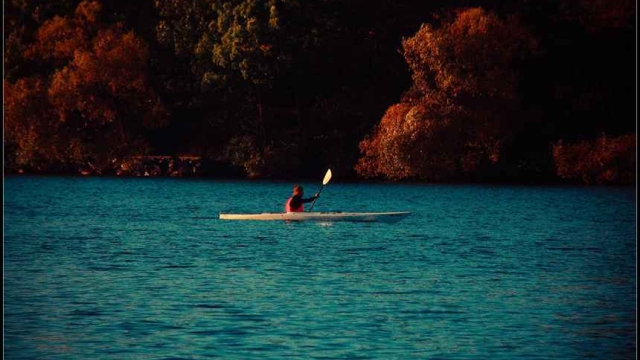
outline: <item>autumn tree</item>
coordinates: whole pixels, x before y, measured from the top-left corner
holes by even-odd
[[[553,145],[553,153],[557,174],[561,179],[588,184],[631,184],[635,183],[636,165],[636,134],[613,137],[608,137],[604,135],[593,141],[586,141],[570,144],[560,141]]]
[[[163,125],[167,118],[167,111],[148,84],[146,77],[148,54],[147,46],[131,31],[125,30],[122,24],[106,24],[101,21],[101,4],[96,1],[83,1],[77,7],[73,16],[57,16],[45,22],[36,33],[36,40],[25,52],[26,57],[41,64],[47,72],[4,85],[9,95],[4,104],[10,109],[5,116],[9,138],[18,146],[18,165],[29,166],[59,162],[88,168],[99,173],[107,170],[124,157],[146,151],[144,135],[146,130]],[[47,162],[37,161],[42,156],[48,157]]]
[[[10,0],[5,3],[5,106],[7,110],[5,148],[23,168],[102,166],[115,158],[140,153],[201,155],[243,167],[252,176],[312,175],[327,165],[346,176],[354,176],[354,163],[362,175],[394,178],[545,181],[555,177],[552,146],[562,139],[567,144],[593,141],[604,132],[612,137],[635,132],[635,85],[633,76],[635,7],[632,0],[563,0],[535,3],[482,1],[473,3],[484,7],[440,14],[469,2],[428,2],[412,0],[350,1],[316,0],[142,0],[137,2],[64,0]],[[164,121],[164,106],[172,111],[167,125],[157,129]]]
[[[45,22],[57,14],[63,16],[72,14],[80,0],[61,0],[57,1],[37,0],[11,0],[3,2],[4,8],[4,63],[5,79],[14,81],[21,77],[28,76],[32,70],[29,63],[24,58],[23,53],[29,46],[38,28]]]
[[[60,147],[56,144],[57,134],[54,130],[56,124],[48,102],[47,93],[47,85],[41,78],[34,77],[21,79],[13,83],[4,80],[4,113],[5,149],[7,153],[6,165],[20,167],[27,165],[39,170],[44,170],[53,164],[56,158],[65,156],[59,156]],[[71,146],[67,148],[72,151]]]
[[[401,103],[391,106],[374,131],[360,145],[363,156],[355,168],[359,174],[367,177],[382,176],[393,179],[416,178],[427,180],[445,180],[473,174],[481,167],[498,162],[521,124],[519,117],[523,114],[518,93],[519,64],[536,50],[537,43],[516,17],[501,18],[478,7],[457,11],[454,18],[446,18],[438,25],[424,24],[414,36],[403,40],[403,54],[412,73],[413,87],[405,93]]]

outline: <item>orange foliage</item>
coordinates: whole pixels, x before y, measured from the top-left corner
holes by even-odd
[[[55,16],[53,19],[46,21],[36,34],[36,43],[30,47],[25,52],[25,57],[33,59],[52,60],[68,60],[72,58],[76,50],[80,50],[86,46],[87,35],[82,28],[76,27],[72,19]]]
[[[100,27],[97,20],[103,6],[97,1],[83,1],[78,6],[73,17],[63,17],[57,16],[45,22],[38,30],[36,34],[36,42],[25,51],[25,57],[32,59],[49,60],[59,61],[72,59],[76,51],[86,50],[89,45],[89,39],[95,30]]]
[[[98,21],[102,5],[97,1],[83,1],[78,5],[74,17],[65,18],[57,17],[48,21],[38,30],[36,42],[27,52],[29,56],[43,60],[58,60],[60,67],[52,76],[48,93],[52,104],[61,121],[66,121],[69,116],[79,113],[83,118],[99,124],[110,123],[119,118],[137,114],[142,118],[145,126],[159,126],[164,124],[167,118],[166,113],[153,91],[147,85],[146,72],[149,55],[147,44],[130,31],[125,31],[122,24],[117,23],[107,27]],[[154,116],[146,116],[150,112]]]
[[[97,22],[100,14],[102,10],[102,4],[98,1],[82,1],[77,7],[75,13],[75,20],[80,23],[89,24],[93,24]]]
[[[80,164],[91,160],[93,168],[97,162],[106,163],[107,158],[134,151],[143,151],[147,146],[138,139],[142,129],[165,125],[169,114],[147,81],[147,67],[149,52],[146,43],[131,31],[126,31],[121,23],[107,25],[99,22],[101,4],[96,1],[84,1],[79,4],[73,17],[56,17],[44,23],[37,33],[35,42],[24,55],[51,65],[54,70],[48,81],[41,79],[24,79],[12,84],[5,82],[5,88],[8,92],[6,120],[8,124],[7,132],[18,149],[17,163],[27,163],[37,157],[47,157],[54,161]]]
[[[456,18],[447,20],[438,28],[424,24],[413,37],[403,40],[403,53],[411,70],[414,85],[401,102],[390,107],[377,127],[360,145],[362,156],[355,169],[360,175],[368,177],[383,176],[391,179],[414,178],[439,181],[472,174],[482,163],[496,163],[500,160],[502,149],[515,131],[515,119],[520,113],[517,88],[519,75],[517,63],[535,50],[537,42],[515,18],[502,19],[478,7],[458,12]]]
[[[47,84],[41,78],[23,78],[12,84],[4,80],[4,126],[6,142],[16,147],[14,162],[20,166],[32,166],[37,168],[51,164],[60,153],[60,149],[56,142],[57,138],[55,131],[55,122],[50,121],[52,117],[47,97]]]
[[[360,144],[360,148],[363,155],[355,168],[360,175],[366,177],[374,177],[383,176],[393,180],[408,178],[415,178],[440,181],[450,178],[463,171],[470,171],[477,166],[476,154],[472,152],[465,152],[466,145],[462,139],[456,132],[460,124],[454,119],[441,116],[442,112],[435,111],[424,103],[413,103],[405,101],[391,106],[387,111],[372,135],[366,137]]]
[[[401,141],[401,138],[407,135],[405,123],[407,118],[407,114],[411,111],[410,105],[406,103],[401,103],[390,106],[387,110],[380,123],[374,131],[374,135],[367,136],[360,144],[360,148],[363,155],[360,159],[355,169],[361,176],[368,177],[374,177],[386,174],[391,178],[395,178],[399,179],[414,175],[412,169],[407,162],[406,157],[401,156],[402,152],[398,147]]]
[[[503,20],[492,13],[479,8],[472,8],[459,11],[455,19],[449,20],[438,29],[425,23],[413,37],[403,40],[403,53],[412,72],[414,84],[424,91],[439,89],[454,96],[461,94],[468,94],[472,96],[489,96],[514,97],[517,83],[517,71],[513,66],[516,62],[537,48],[537,43],[523,26],[513,17]]]
[[[117,118],[119,108],[115,103],[117,98],[119,103],[130,103],[126,110],[131,111],[136,109],[149,111],[156,106],[154,93],[147,87],[145,70],[148,57],[148,51],[146,45],[131,32],[125,33],[120,25],[116,25],[104,30],[100,30],[86,51],[80,50],[76,51],[72,61],[64,68],[53,75],[49,95],[62,121],[76,109],[84,118],[103,123],[111,123]],[[161,125],[166,117],[157,119]]]
[[[611,138],[604,136],[594,141],[586,141],[568,146],[560,142],[553,146],[553,154],[558,176],[567,180],[580,181],[587,184],[601,184],[614,183],[631,184],[635,182],[636,162],[636,134]]]

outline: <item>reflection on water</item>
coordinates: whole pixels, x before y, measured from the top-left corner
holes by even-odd
[[[168,358],[367,358],[390,359],[423,358],[524,358],[601,359],[632,358],[635,354],[635,194],[633,189],[607,188],[527,187],[329,184],[315,207],[320,211],[413,211],[411,216],[396,224],[219,221],[219,212],[279,212],[291,189],[288,183],[258,182],[180,181],[169,179],[129,179],[8,177],[5,186],[5,359]]]

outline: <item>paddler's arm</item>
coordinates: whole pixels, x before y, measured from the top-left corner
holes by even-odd
[[[301,203],[306,203],[311,202],[317,197],[317,193],[316,196],[306,199],[304,199],[299,196],[294,196],[291,200],[291,204],[290,202],[291,207],[296,208],[297,208],[303,204]]]
[[[316,193],[313,197],[305,199],[301,199],[302,202],[305,203],[311,202],[315,200],[315,199],[319,197],[318,193],[317,195]]]

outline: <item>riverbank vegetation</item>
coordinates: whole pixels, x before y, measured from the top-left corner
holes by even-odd
[[[386,1],[179,0],[126,2],[114,0],[13,0],[5,3],[4,151],[6,172],[57,172],[109,175],[161,176],[236,175],[264,178],[319,176],[329,166],[343,177],[402,180],[445,181],[569,182],[619,184],[635,184],[636,143],[635,112],[635,3],[631,0],[556,0],[542,3],[477,1],[429,2],[412,0]]]

